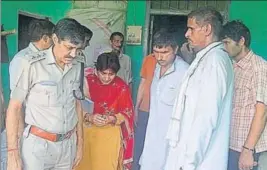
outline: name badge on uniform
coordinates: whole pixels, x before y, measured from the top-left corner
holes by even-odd
[[[42,85],[47,86],[57,86],[57,83],[53,81],[42,81],[38,84]]]

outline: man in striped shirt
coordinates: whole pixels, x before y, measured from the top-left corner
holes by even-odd
[[[267,118],[266,110],[267,100],[267,62],[259,56],[253,53],[249,46],[251,41],[250,32],[248,28],[240,21],[232,21],[225,24],[222,34],[222,38],[227,52],[234,60],[235,84],[235,91],[233,101],[233,106],[231,126],[230,146],[228,166],[228,170],[248,170],[250,169],[257,170],[258,159],[261,154],[266,154],[267,148],[267,129],[265,125]]]

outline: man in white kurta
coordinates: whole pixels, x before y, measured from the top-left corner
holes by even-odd
[[[141,170],[162,170],[164,166],[165,162],[167,146],[166,135],[168,128],[175,99],[175,95],[178,91],[180,87],[181,81],[189,65],[180,57],[174,55],[177,49],[177,45],[175,42],[175,38],[171,34],[164,32],[160,32],[154,35],[158,38],[154,38],[153,53],[158,62],[156,66],[152,83],[150,88],[151,92],[150,99],[151,97],[149,116],[145,140],[144,147],[142,155],[140,159]],[[168,44],[167,40],[172,41],[172,43]],[[157,42],[162,43],[162,48]]]
[[[170,125],[168,131],[167,138],[169,141],[169,149],[165,166],[165,170],[227,170],[229,138],[229,132],[231,112],[231,107],[233,91],[233,81],[234,75],[231,60],[225,51],[221,42],[217,42],[219,31],[222,24],[221,16],[216,10],[208,9],[198,9],[189,14],[188,19],[188,29],[185,36],[188,38],[189,42],[198,51],[194,60],[184,78],[179,92],[177,96]]]

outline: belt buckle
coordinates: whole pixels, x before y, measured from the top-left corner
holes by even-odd
[[[57,137],[57,143],[59,141],[63,141],[65,139],[65,135],[63,134],[58,134]]]
[[[67,132],[65,135],[65,139],[69,139],[71,136],[72,132],[70,131],[71,132]]]

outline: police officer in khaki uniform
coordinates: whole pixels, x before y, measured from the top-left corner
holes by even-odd
[[[82,111],[80,102],[74,97],[77,91],[79,91],[81,67],[81,62],[77,59],[76,54],[82,47],[85,41],[84,36],[84,31],[81,25],[75,19],[64,18],[56,24],[54,33],[52,37],[54,45],[47,50],[42,51],[25,56],[22,61],[23,70],[15,87],[12,92],[7,113],[6,124],[8,144],[8,170],[23,170],[44,170],[48,169],[61,170],[70,170],[78,164],[82,156],[83,137],[82,120]],[[22,149],[19,148],[18,135],[18,126],[20,110],[24,101],[26,107],[25,114],[25,121],[28,125],[24,130],[22,140]]]
[[[10,83],[10,90],[12,90],[16,83],[21,69],[22,69],[20,60],[26,55],[29,54],[47,49],[52,46],[52,36],[54,28],[55,25],[51,22],[45,19],[35,19],[30,22],[29,27],[29,36],[30,42],[28,46],[24,49],[20,50],[13,58],[10,63],[9,67]]]

